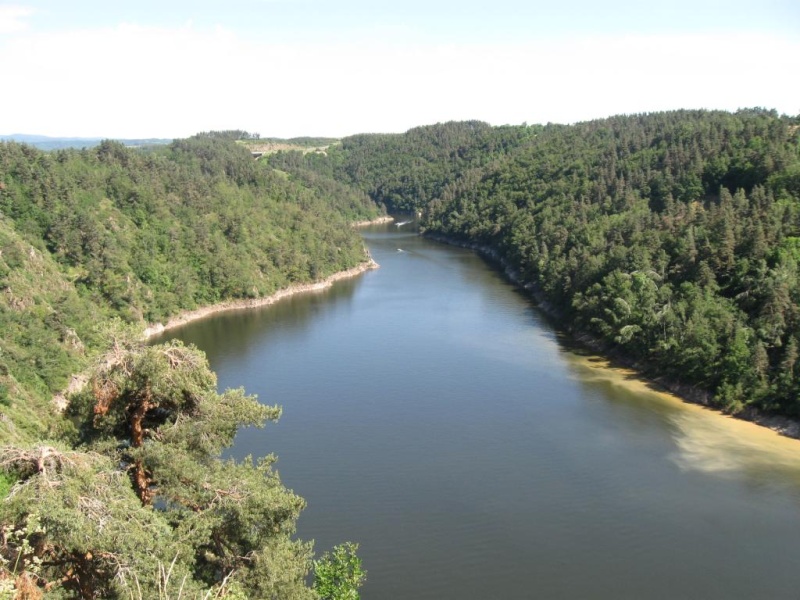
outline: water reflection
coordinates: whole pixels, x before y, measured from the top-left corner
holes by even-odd
[[[227,362],[234,362],[245,359],[255,347],[264,343],[267,338],[292,332],[297,335],[313,325],[315,320],[329,312],[346,309],[364,278],[360,276],[338,281],[334,285],[326,289],[307,292],[285,298],[272,305],[251,309],[239,309],[213,314],[208,317],[165,332],[151,339],[151,343],[162,343],[172,339],[179,339],[188,344],[193,344],[205,351],[211,364],[221,369],[223,359]],[[222,346],[216,342],[225,340]]]

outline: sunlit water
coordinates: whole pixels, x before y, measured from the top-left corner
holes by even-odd
[[[277,453],[283,482],[309,501],[297,532],[321,551],[347,539],[357,541],[368,573],[363,599],[622,598],[800,598],[800,442],[675,400],[596,358],[570,352],[522,294],[471,252],[427,241],[390,224],[363,232],[380,269],[337,284],[327,292],[295,297],[264,309],[223,314],[189,325],[170,334],[205,349],[223,387],[241,387],[285,408],[280,424],[239,432],[233,455]]]

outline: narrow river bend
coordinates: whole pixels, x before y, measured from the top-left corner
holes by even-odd
[[[318,552],[345,540],[359,541],[368,579],[361,596],[366,600],[531,598],[654,599],[800,598],[800,443],[676,400],[653,390],[595,357],[569,351],[523,295],[472,252],[420,239],[413,231],[391,225],[364,229],[364,237],[380,269],[337,284],[326,292],[296,296],[263,309],[220,314],[168,333],[205,350],[223,388],[243,386],[266,402],[284,406],[282,421],[263,430],[241,430],[233,450],[234,456],[278,454],[278,468],[286,485],[307,499],[309,505],[299,521],[299,537],[315,540]]]

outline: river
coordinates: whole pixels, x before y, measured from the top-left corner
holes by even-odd
[[[285,407],[280,423],[238,432],[233,456],[278,454],[277,466],[286,485],[309,501],[299,523],[298,536],[315,540],[318,552],[346,540],[358,541],[368,578],[361,595],[365,600],[530,598],[655,599],[800,598],[800,442],[680,401],[650,388],[626,370],[611,368],[601,358],[572,350],[519,290],[472,252],[422,239],[405,227],[386,225],[363,230],[365,240],[381,268],[336,284],[328,291],[292,297],[267,308],[218,314],[167,333],[205,350],[223,388],[243,386],[266,402]]]

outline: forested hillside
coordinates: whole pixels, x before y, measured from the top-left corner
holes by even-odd
[[[290,284],[313,281],[364,261],[363,243],[347,222],[373,217],[379,213],[368,198],[320,176],[313,181],[294,180],[252,159],[248,151],[221,135],[200,135],[157,150],[136,151],[108,141],[91,150],[63,150],[48,154],[17,143],[0,144],[0,308],[0,328],[4,332],[0,368],[0,390],[5,403],[19,397],[46,399],[62,387],[97,346],[94,331],[98,321],[115,315],[129,322],[159,322],[179,311],[228,299],[262,297]]]
[[[798,263],[800,256],[800,139],[797,118],[780,117],[773,111],[757,109],[736,112],[685,111],[617,117],[570,126],[556,125],[494,129],[478,123],[446,124],[412,130],[402,136],[359,136],[343,140],[340,150],[331,153],[328,173],[355,184],[392,209],[422,209],[425,232],[491,249],[532,286],[547,305],[558,308],[559,317],[566,326],[599,339],[606,348],[634,360],[647,371],[709,392],[715,404],[734,413],[752,408],[800,417],[798,346],[800,339]],[[321,158],[305,159],[310,167]]]
[[[239,390],[217,393],[215,378],[201,352],[176,344],[148,347],[140,340],[145,323],[162,321],[180,311],[225,300],[262,297],[290,284],[311,282],[367,261],[362,241],[349,223],[381,214],[367,196],[319,175],[303,180],[256,161],[229,133],[210,133],[179,141],[162,148],[134,150],[109,140],[92,149],[45,152],[18,143],[0,143],[0,470],[0,490],[11,493],[0,510],[0,597],[53,598],[256,597],[317,598],[305,579],[312,567],[311,545],[291,538],[304,501],[282,486],[269,457],[225,462],[220,457],[241,425],[261,425],[278,417],[280,409],[262,405]],[[89,369],[89,386],[72,398],[66,418],[54,410],[51,400],[73,374]],[[318,581],[333,570],[352,567],[354,581],[361,577],[351,545],[317,565]]]
[[[233,462],[219,458],[241,425],[262,425],[280,413],[237,390],[220,393],[203,355],[179,344],[149,347],[137,340],[145,323],[164,320],[177,312],[228,299],[260,297],[292,283],[308,282],[363,262],[363,243],[348,223],[376,217],[384,209],[420,213],[424,233],[484,249],[505,262],[565,326],[654,375],[707,392],[713,403],[732,414],[753,411],[800,417],[800,120],[757,109],[736,112],[686,111],[615,117],[581,124],[492,127],[479,121],[419,127],[402,135],[356,135],[319,152],[282,151],[256,161],[237,139],[242,132],[203,134],[161,148],[133,150],[108,141],[93,149],[44,152],[16,143],[0,144],[0,459],[0,490],[11,492],[0,513],[5,534],[0,545],[0,595],[26,589],[32,597],[128,598],[167,597],[180,585],[187,597],[323,597],[305,581],[313,565],[310,546],[291,537],[303,501],[282,486],[268,459]],[[364,575],[349,544],[316,563],[317,582],[348,580],[354,589]],[[74,374],[91,366],[89,385],[72,399],[66,419],[53,411],[49,400]]]
[[[480,169],[503,157],[535,134],[540,127],[492,127],[484,122],[470,121],[466,122],[453,122],[415,128],[404,134],[363,134],[342,139],[341,144],[329,148],[326,155],[283,152],[269,158],[272,165],[291,172],[311,171],[336,179],[365,192],[378,204],[385,206],[391,212],[410,212],[421,209],[430,201],[440,197],[446,185],[471,169]]]
[[[427,209],[424,224],[427,230],[495,247],[554,306],[565,307],[563,318],[578,331],[587,331],[658,372],[711,391],[717,404],[734,413],[751,406],[800,416],[796,367],[800,329],[797,310],[800,293],[797,267],[800,245],[800,146],[795,123],[769,112],[749,111],[737,113],[682,112],[618,118],[567,127],[548,127],[512,159],[482,174],[477,185],[454,183]]]

